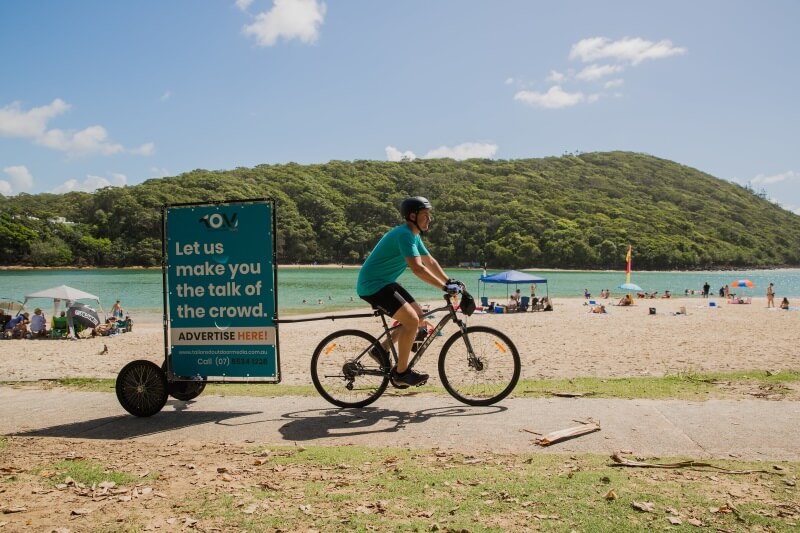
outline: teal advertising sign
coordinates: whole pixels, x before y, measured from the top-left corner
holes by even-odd
[[[274,249],[274,203],[270,200],[249,201],[213,204],[170,206],[164,208],[165,296],[168,318],[167,341],[171,355],[172,372],[177,376],[200,376],[210,378],[258,378],[262,381],[280,381],[276,316],[276,299]]]

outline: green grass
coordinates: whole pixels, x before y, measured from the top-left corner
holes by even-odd
[[[529,397],[546,396],[555,393],[582,394],[595,397],[633,399],[647,398],[658,399],[703,400],[713,395],[724,396],[726,391],[736,387],[754,389],[763,386],[779,387],[781,385],[800,382],[800,371],[785,371],[773,374],[762,371],[739,371],[724,373],[687,373],[673,374],[659,377],[607,378],[576,378],[553,380],[521,380],[513,393],[518,397]]]
[[[132,484],[141,481],[139,477],[128,473],[110,470],[99,464],[86,460],[80,459],[78,460],[63,460],[49,466],[37,469],[36,473],[45,477],[54,485],[64,483],[69,478],[80,484],[91,486],[106,481],[111,481],[119,485]],[[146,479],[155,479],[159,475],[150,473]]]
[[[607,378],[586,377],[565,379],[531,380],[521,380],[513,393],[513,397],[544,397],[554,394],[581,394],[594,397],[633,399],[676,399],[696,401],[714,397],[739,397],[762,388],[779,395],[788,392],[787,385],[800,382],[800,371],[784,371],[776,373],[754,370],[719,373],[682,373],[656,377]],[[313,386],[270,384],[229,384],[209,384],[203,394],[226,396],[277,397],[285,396],[318,396]],[[46,382],[56,385],[85,391],[114,392],[115,379],[65,378]],[[413,389],[415,393],[447,394],[442,387],[425,386]],[[15,382],[1,382],[13,386]]]
[[[518,531],[537,528],[544,531],[647,531],[654,529],[697,530],[686,521],[694,517],[713,530],[750,531],[760,526],[773,531],[795,531],[796,518],[778,516],[777,505],[797,505],[797,489],[785,490],[782,480],[800,474],[800,463],[782,463],[784,476],[765,474],[733,475],[715,472],[647,470],[612,467],[608,458],[594,455],[563,456],[544,454],[509,456],[478,454],[472,456],[443,452],[373,449],[355,447],[315,448],[274,451],[271,461],[259,468],[283,474],[269,474],[270,487],[252,487],[235,499],[206,491],[185,500],[184,510],[202,520],[211,520],[215,526],[253,532],[278,528],[330,531],[459,531],[482,532]],[[763,463],[715,461],[718,466],[735,469],[768,469]],[[709,510],[732,500],[731,493],[741,496],[733,501],[737,513],[715,513]],[[633,501],[652,502],[656,510],[645,514],[632,508]],[[255,505],[256,513],[245,516],[233,506]],[[682,518],[683,526],[674,529],[666,519],[673,514]],[[605,498],[612,489],[617,499]],[[800,517],[800,506],[793,511]]]

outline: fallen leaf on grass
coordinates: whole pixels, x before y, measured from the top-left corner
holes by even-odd
[[[719,507],[710,507],[708,511],[714,514],[725,514],[734,512],[734,509],[726,504]]]
[[[612,489],[608,491],[604,497],[605,499],[609,501],[613,501],[617,499],[618,497],[614,491],[613,489]]]
[[[3,514],[9,514],[22,512],[26,512],[27,508],[23,506],[14,506],[12,507],[3,507],[2,510]]]
[[[642,502],[632,501],[631,505],[633,508],[643,512],[655,512],[655,507],[654,503],[650,502]]]
[[[73,509],[70,513],[70,517],[83,516],[87,515],[91,512],[87,509],[83,508],[79,508],[77,509]]]
[[[668,519],[669,523],[673,525],[680,525],[682,524],[682,520],[678,517],[674,516],[669,516]]]
[[[692,518],[691,518],[687,520],[688,524],[698,527],[703,527],[704,525],[702,521],[698,519]]]

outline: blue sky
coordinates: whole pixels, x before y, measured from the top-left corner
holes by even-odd
[[[320,163],[332,160],[394,160],[404,157],[482,157],[505,159],[557,156],[566,152],[619,150],[643,152],[685,164],[724,179],[750,185],[788,209],[800,213],[800,41],[797,34],[800,3],[792,0],[739,1],[735,0],[607,1],[348,0],[90,1],[49,2],[8,0],[0,1],[0,194],[93,190],[100,186],[134,184],[195,169],[228,169],[278,163]]]

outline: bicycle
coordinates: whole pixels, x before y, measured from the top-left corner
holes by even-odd
[[[521,365],[518,350],[510,339],[500,331],[484,326],[468,326],[458,316],[452,299],[459,293],[445,293],[445,305],[425,312],[424,319],[436,313],[445,312],[444,316],[420,344],[409,363],[409,369],[414,367],[446,324],[453,322],[460,328],[443,345],[439,355],[438,372],[442,384],[450,395],[467,405],[482,406],[494,404],[510,394],[519,380]],[[400,325],[389,325],[385,314],[376,309],[370,314],[346,315],[335,318],[380,316],[384,332],[377,338],[361,330],[347,329],[334,332],[322,340],[316,348],[311,360],[311,374],[313,383],[319,394],[329,402],[340,407],[364,407],[376,401],[384,392],[389,384],[391,368],[399,359],[393,342],[388,342],[391,351],[386,352],[379,343]],[[370,353],[374,350],[383,356],[380,362],[374,361]]]

